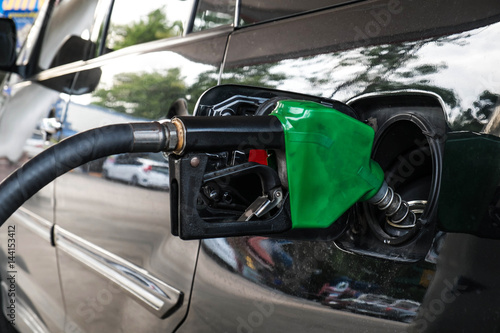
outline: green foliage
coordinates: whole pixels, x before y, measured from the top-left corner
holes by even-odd
[[[94,104],[120,112],[130,114],[138,118],[157,119],[165,116],[170,105],[179,98],[185,96],[187,89],[179,68],[172,68],[164,71],[150,73],[146,72],[140,73],[123,73],[116,76],[112,87],[108,89],[101,89],[95,92],[94,96],[96,100]]]
[[[127,25],[112,25],[111,28],[113,39],[108,46],[115,50],[134,45],[147,42],[181,35],[183,30],[182,23],[178,21],[172,23],[168,22],[162,9],[157,9],[147,14],[146,19],[141,19],[137,22]]]

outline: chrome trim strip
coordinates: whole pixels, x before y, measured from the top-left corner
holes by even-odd
[[[52,242],[51,232],[53,224],[49,221],[21,206],[13,215],[12,217],[22,224],[26,228],[38,235],[49,243],[53,243]]]
[[[240,26],[240,16],[241,4],[241,0],[236,0],[235,6],[235,10],[234,21],[233,26],[236,28]]]
[[[130,295],[141,305],[160,318],[164,318],[175,308],[182,302],[182,292],[170,286],[153,276],[147,271],[91,243],[56,225],[54,229],[56,247],[59,249],[116,284]]]

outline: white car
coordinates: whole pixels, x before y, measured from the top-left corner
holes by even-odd
[[[113,179],[123,181],[135,186],[141,186],[151,188],[157,188],[167,190],[169,189],[169,171],[167,162],[158,158],[155,154],[122,154],[110,156],[106,159],[103,165],[103,170],[102,174],[105,179]]]

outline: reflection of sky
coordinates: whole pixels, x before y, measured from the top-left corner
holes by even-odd
[[[181,19],[183,22],[187,20],[190,13],[190,9],[192,5],[192,0],[180,0],[158,1],[147,0],[138,2],[137,0],[118,0],[115,4],[113,11],[113,20],[115,24],[123,25],[134,21],[137,22],[142,18],[143,18],[149,13],[158,8],[165,7],[165,11],[168,21],[171,22]]]
[[[424,79],[430,81],[426,85],[453,90],[457,97],[459,105],[453,110],[446,110],[451,119],[457,116],[460,112],[473,107],[472,104],[483,91],[500,92],[500,78],[493,75],[500,58],[500,48],[496,47],[500,33],[500,23],[455,35],[451,37],[460,37],[459,41],[441,43],[433,41],[424,45],[416,54],[417,58],[408,61],[402,66],[402,70],[409,70],[421,65],[447,65],[435,73],[406,78],[397,77],[392,73],[382,73],[384,78],[399,83],[406,84],[415,83]],[[341,101],[345,101],[363,92],[368,82],[356,82],[341,89],[333,96],[331,95],[335,88],[352,78],[357,74],[365,72],[367,68],[361,62],[335,68],[340,62],[340,54],[343,59],[353,57],[361,58],[360,52],[363,48],[333,54],[329,54],[299,59],[284,60],[271,69],[271,73],[286,73],[287,77],[277,88],[337,99]],[[316,85],[311,84],[308,78],[320,78],[326,80]],[[380,74],[376,69],[372,69],[376,74]]]
[[[436,62],[446,61],[448,68],[431,75],[432,82],[437,86],[444,87],[452,87],[455,91],[460,100],[462,110],[472,107],[472,104],[484,90],[488,90],[492,92],[500,92],[500,77],[493,77],[494,69],[498,68],[498,62],[500,58],[500,48],[498,48],[498,36],[500,36],[500,23],[495,25],[466,32],[460,35],[472,34],[471,38],[465,38],[464,41],[469,43],[463,46],[453,44],[442,47],[435,43],[426,45],[419,53],[422,59],[417,64],[424,64],[423,59],[432,59]],[[451,113],[452,119],[460,110],[456,109]]]

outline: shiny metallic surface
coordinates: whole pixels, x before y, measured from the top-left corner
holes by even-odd
[[[150,123],[137,123],[131,125],[133,129],[134,139],[134,145],[133,150],[138,152],[143,151],[159,151],[163,149],[167,146],[170,139],[169,133],[167,131],[166,127],[156,122],[152,122]]]
[[[55,229],[55,243],[58,248],[114,283],[120,288],[127,292],[147,309],[156,315],[160,318],[164,318],[168,312],[172,312],[173,309],[178,306],[182,296],[181,292],[159,280],[144,270],[111,253],[88,242],[56,226]]]
[[[177,147],[179,139],[179,134],[176,126],[169,121],[165,121],[161,122],[139,123],[132,123],[131,125],[133,129],[134,137],[134,145],[133,150],[136,152],[146,151],[144,152],[159,151],[171,152]]]
[[[197,157],[193,157],[191,160],[190,165],[194,168],[198,167],[200,163],[200,159]]]
[[[165,130],[168,136],[168,139],[165,146],[163,150],[168,152],[172,151],[177,147],[179,139],[179,134],[176,126],[170,121],[160,121],[160,124],[165,127]]]
[[[52,243],[52,229],[53,225],[51,222],[32,212],[25,207],[21,207],[16,213],[16,217],[19,221],[21,225],[36,234],[48,243]]]
[[[179,155],[182,154],[185,148],[186,143],[185,139],[185,135],[186,131],[185,132],[185,127],[181,120],[177,118],[173,118],[175,119],[172,119],[172,122],[175,126],[177,130],[176,132],[178,137],[178,140],[174,150],[174,153]]]
[[[382,186],[381,188],[372,199],[367,201],[378,207],[378,209],[385,212],[386,216],[386,221],[391,227],[398,228],[408,229],[416,226],[416,217],[414,212],[410,208],[409,204],[397,193],[389,186]]]
[[[410,210],[416,214],[422,214],[424,211],[427,204],[427,201],[425,200],[411,200],[413,201],[408,201],[408,204],[410,208]]]
[[[88,242],[92,246],[123,260],[127,265],[115,266],[114,272],[121,267],[135,266],[135,270],[122,270],[119,276],[127,276],[127,280],[114,282],[112,274],[103,275],[101,270],[89,266],[87,260],[84,264],[75,254],[59,250],[59,259],[61,270],[61,284],[66,296],[67,311],[73,324],[95,330],[112,332],[118,330],[127,330],[127,326],[150,331],[169,330],[186,314],[187,306],[185,299],[189,295],[191,280],[198,249],[198,242],[183,242],[170,235],[170,226],[165,218],[168,214],[168,192],[111,181],[85,173],[72,173],[58,180],[57,184],[59,191],[58,201],[61,209],[58,213],[58,225]],[[145,294],[140,290],[150,288],[154,285],[169,286],[183,293],[183,297],[176,303],[174,298],[169,299],[153,294],[154,303],[143,302],[143,297],[130,292],[125,285],[133,280],[140,291],[139,295]],[[152,304],[156,309],[158,300],[169,306],[176,305],[165,319],[159,319],[160,312],[164,314],[168,308],[153,311]],[[140,286],[145,279],[137,280],[136,270],[142,275],[147,272],[148,280],[156,281],[150,276],[160,280],[158,283]],[[166,286],[154,290],[163,290],[168,295]],[[96,207],[95,202],[107,203]],[[140,318],[132,322],[128,318]]]

